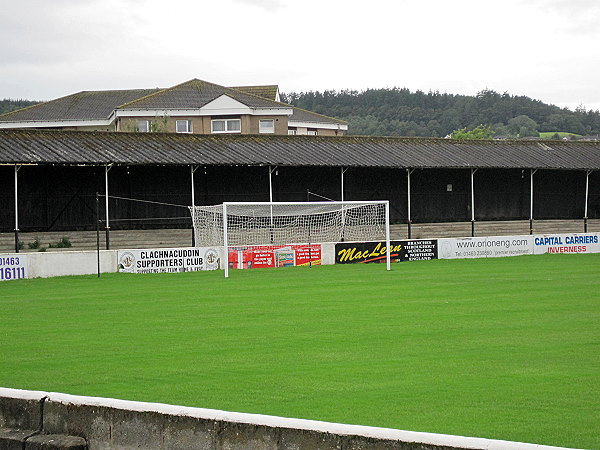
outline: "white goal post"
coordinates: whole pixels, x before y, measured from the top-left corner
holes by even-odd
[[[385,240],[387,252],[387,270],[391,270],[389,215],[389,201],[323,201],[321,202],[226,202],[222,204],[207,206],[190,206],[196,247],[223,246],[225,257],[224,265],[225,277],[228,277],[229,261],[228,247],[238,246],[306,244]]]

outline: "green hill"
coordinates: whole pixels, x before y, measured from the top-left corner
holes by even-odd
[[[4,99],[0,101],[0,114],[3,114],[9,112],[35,104],[40,103],[37,101],[32,101],[21,99]]]
[[[424,136],[443,137],[460,128],[471,129],[481,124],[490,126],[497,135],[508,137],[537,137],[539,133],[557,130],[578,135],[600,134],[600,112],[580,107],[573,111],[523,96],[515,96],[486,89],[473,96],[449,94],[436,91],[425,92],[421,91],[412,92],[405,88],[397,88],[371,89],[361,91],[349,90],[316,92],[284,93],[281,99],[296,106],[348,121],[350,134],[359,135],[404,136]]]

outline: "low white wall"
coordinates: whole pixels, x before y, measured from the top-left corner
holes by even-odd
[[[600,253],[600,233],[573,233],[566,234],[473,237],[457,238],[443,238],[435,240],[409,240],[399,241],[402,246],[406,245],[407,249],[402,251],[412,252],[411,246],[421,241],[432,243],[433,253],[428,253],[431,257],[415,259],[435,259],[478,258],[541,254],[548,253]],[[97,274],[97,253],[93,251],[71,251],[65,252],[54,251],[50,252],[0,254],[0,281],[27,278]],[[100,255],[101,272],[117,272],[119,263],[119,255],[141,252],[136,250],[101,250]],[[321,244],[321,259],[323,265],[336,264],[336,244],[332,243]],[[144,249],[143,252],[150,254],[155,250],[164,251],[181,249]],[[223,249],[217,248],[222,260]],[[180,270],[176,268],[168,271],[175,272]]]
[[[299,419],[160,404],[128,401],[105,398],[77,396],[57,393],[0,388],[0,428],[27,428],[49,434],[61,434],[84,437],[89,449],[132,448],[241,449],[253,448],[278,450],[327,449],[351,448],[355,449],[378,448],[417,450],[462,449],[513,450],[551,450],[557,447],[489,439],[409,431]]]
[[[22,278],[42,278],[60,276],[97,274],[98,268],[98,256],[96,251],[71,251],[65,252],[54,251],[50,252],[22,253],[0,254],[0,281],[12,280]],[[100,269],[102,273],[117,271],[117,250],[101,250],[100,255]]]
[[[330,265],[335,264],[335,243],[324,243],[326,244],[322,244],[322,255],[321,253],[322,260],[322,264],[325,265]]]
[[[29,262],[29,278],[41,277],[42,278],[59,276],[96,274],[98,270],[97,252],[91,251],[71,251],[67,252],[43,252],[28,254]],[[117,268],[117,251],[111,250],[100,251],[100,272],[116,272]]]

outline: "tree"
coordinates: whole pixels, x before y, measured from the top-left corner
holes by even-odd
[[[520,138],[527,137],[539,137],[538,124],[532,119],[526,115],[520,115],[516,117],[509,120],[507,127],[510,132],[514,135]]]
[[[486,125],[480,125],[469,131],[466,127],[452,132],[451,137],[453,139],[483,140],[484,139],[492,139],[494,135],[494,131],[490,127]]]

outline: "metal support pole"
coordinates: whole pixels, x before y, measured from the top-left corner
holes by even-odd
[[[411,173],[415,170],[407,168],[407,223],[408,239],[412,238],[411,237]]]
[[[99,279],[100,277],[100,235],[100,216],[99,209],[100,211],[99,202],[99,194],[100,193],[96,192],[96,218],[95,216],[96,222],[96,241],[97,263],[97,275]]]
[[[537,169],[530,169],[530,235],[534,234],[533,233],[533,218],[534,198],[534,176],[537,171]]]
[[[191,203],[192,209],[191,213],[192,223],[192,239],[191,237],[192,247],[196,246],[195,245],[195,221],[194,223],[195,217],[195,212],[194,208],[195,204],[195,191],[194,174],[198,168],[198,166],[190,166],[191,184]]]
[[[342,204],[344,201],[344,175],[347,170],[347,168],[341,167],[340,176],[341,174],[341,198]],[[345,209],[343,203],[342,206],[342,212],[341,217],[342,227],[341,240],[343,243],[345,239],[344,235],[345,231]]]
[[[391,258],[390,227],[390,219],[389,200],[385,204],[385,210],[386,232],[386,260],[387,270],[390,271],[391,269]]]
[[[15,224],[14,232],[15,244],[15,253],[19,253],[20,250],[19,245],[19,227],[18,204],[18,172],[21,166],[15,164],[14,171],[14,202]]]
[[[475,212],[474,191],[474,175],[477,171],[479,169],[475,169],[471,168],[471,173],[470,177],[471,181],[471,236],[474,237],[475,235]]]
[[[272,175],[273,173],[277,168],[277,166],[273,167],[270,166],[268,167],[269,171],[269,195],[270,195],[269,199],[270,203],[273,203]],[[271,204],[270,209],[270,239],[272,243],[274,241],[273,226],[274,228],[273,217],[273,207]],[[308,191],[307,189],[307,202],[308,200]]]
[[[344,175],[347,171],[349,169],[342,167],[341,168],[341,200],[343,203],[344,199]]]
[[[106,241],[105,239],[106,246],[106,250],[110,250],[110,241],[109,232],[110,228],[109,221],[109,196],[108,177],[108,173],[112,167],[110,165],[106,165],[105,168],[105,231]]]
[[[269,200],[272,204],[273,200],[273,194],[272,179],[272,175],[275,171],[277,168],[277,166],[273,167],[272,166],[268,166],[269,180]]]
[[[585,197],[584,218],[584,232],[587,233],[588,231],[588,210],[589,188],[589,175],[593,172],[589,169],[586,173]]]
[[[224,248],[223,246],[224,254],[224,272],[225,278],[229,278],[229,263],[228,240],[228,232],[227,209],[227,204],[223,202],[223,242]]]

